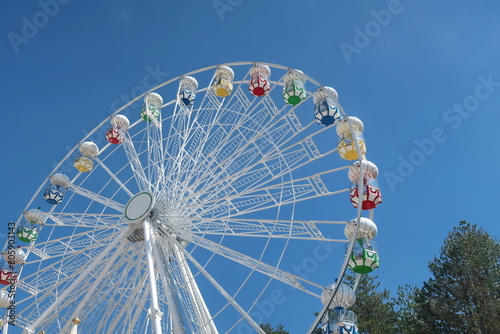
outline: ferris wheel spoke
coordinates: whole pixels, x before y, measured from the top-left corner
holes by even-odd
[[[47,216],[53,223],[48,222],[48,219],[44,224],[44,226],[78,227],[87,228],[101,227],[108,226],[106,227],[114,226],[112,227],[120,226],[123,221],[121,223],[120,221],[124,214],[103,214],[83,213],[56,213],[58,212],[47,213],[43,212],[43,214]]]
[[[226,300],[240,315],[241,317],[245,319],[250,326],[258,333],[265,333],[260,327],[243,309],[234,299],[208,272],[192,255],[179,245],[178,244],[178,248],[182,250],[183,253],[190,261],[202,274],[216,289]]]
[[[120,323],[125,323],[127,322],[123,319],[128,312],[137,308],[138,301],[143,294],[143,290],[146,285],[147,287],[147,274],[145,271],[139,278],[136,285],[132,289],[129,294],[122,294],[121,299],[122,303],[119,304],[122,305],[120,312],[114,317],[113,322],[109,326],[109,330],[116,332],[118,331],[114,330],[119,326]],[[104,328],[105,324],[101,324],[102,328],[96,332],[104,332]]]
[[[210,178],[206,177],[200,177],[190,188],[199,188],[203,184],[203,188],[189,191],[194,194],[201,195],[205,193],[209,193],[210,198],[217,198],[220,193],[238,193],[235,189],[242,190],[246,190],[251,189],[258,185],[261,186],[275,179],[300,168],[313,161],[324,157],[336,151],[336,149],[321,154],[309,137],[298,143],[284,149],[280,153],[274,152],[270,155],[260,155],[259,161],[253,162],[259,155],[259,149],[249,149],[247,154],[226,168],[219,166],[205,175],[210,175]],[[346,165],[345,167],[337,168],[336,171],[348,168]],[[198,168],[198,170],[207,170],[207,168]]]
[[[193,233],[212,235],[223,235],[231,237],[256,237],[280,239],[280,238],[293,239],[300,239],[330,242],[348,242],[344,239],[337,239],[325,238],[320,229],[315,225],[320,224],[345,224],[348,222],[318,221],[303,221],[281,220],[249,219],[242,218],[238,219],[193,218],[190,217],[188,225]],[[176,218],[168,218],[174,224],[176,224]]]
[[[86,257],[86,260],[90,260],[93,258],[84,252],[91,251],[97,249],[102,248],[102,246],[97,244],[91,245],[80,244],[74,247],[71,243],[60,242],[60,244],[53,247],[41,250],[33,248],[34,249],[29,250],[40,256],[40,258],[32,261],[25,262],[25,265],[31,265],[39,263],[43,263],[47,260],[57,261],[50,265],[46,265],[42,271],[51,270],[55,264],[59,264],[65,262],[62,258],[67,256],[67,253],[72,253],[72,256],[82,256]]]
[[[130,332],[134,327],[137,322],[138,316],[141,312],[140,311],[145,309],[145,305],[147,301],[147,297],[149,293],[149,287],[147,284],[147,276],[146,274],[142,280],[142,285],[137,285],[134,289],[131,294],[126,296],[127,297],[121,305],[123,306],[119,314],[115,316],[114,321],[107,327],[103,323],[97,332],[104,331],[104,327],[108,329],[108,333],[116,333],[118,328],[123,328],[122,333]]]
[[[218,112],[222,105],[223,101],[218,100],[212,90],[208,90],[205,95],[201,103],[200,109],[203,108],[203,113],[196,113],[196,116],[192,120],[189,132],[182,136],[183,140],[180,151],[173,164],[173,169],[171,172],[172,175],[177,175],[178,173],[182,173],[182,162],[185,161],[185,156],[194,157],[194,148],[204,147],[204,141],[207,137],[209,132],[199,124],[213,124],[218,114]]]
[[[251,149],[253,145],[260,151],[267,154],[269,150],[281,146],[303,131],[302,125],[292,110],[288,111],[286,115],[273,120],[273,112],[277,113],[276,116],[283,111],[275,111],[273,107],[271,110],[263,108],[256,116],[244,114],[240,115],[242,122],[239,126],[241,130],[232,129],[232,131],[237,133],[233,136],[229,137],[233,142],[236,139],[238,143],[242,143],[238,147],[234,147],[234,143],[226,149],[217,151],[217,158],[224,164],[228,164],[227,161],[231,162],[243,153],[247,154],[247,149]],[[268,126],[264,127],[259,126],[261,122],[267,122]]]
[[[33,295],[36,295],[42,291],[53,286],[54,282],[58,282],[58,278],[64,277],[60,282],[64,280],[73,277],[78,270],[93,258],[90,254],[94,249],[98,252],[103,249],[103,245],[92,245],[85,247],[85,245],[79,245],[73,249],[71,256],[67,254],[70,247],[68,243],[61,242],[61,245],[53,246],[54,254],[48,255],[48,250],[42,250],[45,257],[38,260],[28,262],[25,264],[32,264],[50,259],[54,259],[54,262],[47,264],[42,268],[36,272],[24,277],[18,282],[18,286]],[[108,236],[111,241],[116,234],[115,234]]]
[[[220,138],[214,135],[210,142],[214,146],[207,150],[207,154],[204,160],[201,160],[201,165],[206,164],[208,169],[213,161],[218,161],[217,166],[230,166],[236,161],[240,161],[241,158],[247,158],[249,154],[257,155],[253,151],[259,152],[263,155],[269,148],[279,146],[288,136],[292,137],[302,131],[302,127],[295,114],[291,111],[273,123],[273,117],[280,114],[285,107],[278,111],[276,107],[261,108],[256,114],[249,114],[247,109],[240,112],[229,108],[230,115],[234,117],[238,117],[238,124],[233,124],[233,119],[225,120],[219,128]],[[273,124],[266,127],[261,126],[262,123]],[[267,101],[265,97],[260,101]],[[199,169],[193,169],[199,171]]]
[[[192,140],[186,141],[185,152],[192,159],[182,159],[185,163],[180,171],[181,172],[194,170],[192,163],[204,158],[204,152],[212,152],[215,145],[220,145],[220,142],[227,140],[228,132],[220,125],[229,124],[235,128],[234,123],[238,114],[243,114],[249,110],[251,102],[243,91],[240,83],[230,96],[221,101],[217,98],[212,90],[208,89],[205,95],[206,100],[204,99],[202,105],[199,109],[205,109],[200,120],[199,116],[199,112],[192,123],[190,128],[195,129],[195,134],[192,138]],[[209,101],[206,106],[203,106],[205,100]],[[208,109],[211,113],[204,112]],[[190,178],[184,176],[182,178]]]
[[[127,136],[122,144],[129,163],[131,169],[137,184],[139,188],[139,190],[143,191],[149,189],[149,183],[140,160],[137,152],[131,139],[127,133]]]
[[[25,263],[34,263],[59,256],[63,256],[66,254],[68,247],[81,248],[85,249],[88,247],[99,247],[104,243],[108,242],[117,233],[110,232],[109,228],[101,227],[103,228],[91,230],[93,231],[86,230],[79,232],[74,232],[70,235],[41,242],[28,246],[27,249],[37,255],[41,259],[27,262]]]
[[[203,139],[199,146],[196,140],[185,144],[189,144],[185,150],[188,156],[192,157],[192,159],[183,159],[184,163],[180,172],[186,174],[186,171],[197,171],[196,166],[198,161],[206,159],[204,152],[209,152],[209,156],[213,156],[212,152],[215,152],[216,148],[225,145],[231,136],[231,132],[238,126],[234,126],[235,120],[238,116],[248,111],[249,105],[249,100],[243,92],[240,86],[232,94],[226,107],[222,107],[222,104],[218,104],[217,111],[214,116],[215,119],[207,122],[203,118],[201,123],[194,121],[191,127],[203,133]],[[182,178],[188,179],[193,176],[183,174]],[[207,94],[214,95],[211,91]],[[232,125],[233,130],[229,129]]]
[[[207,133],[206,144],[197,147],[197,153],[193,159],[186,160],[185,166],[181,171],[185,173],[184,180],[196,179],[201,176],[206,177],[206,174],[202,171],[223,167],[224,163],[218,163],[218,161],[223,161],[227,156],[232,154],[248,141],[252,141],[258,128],[267,118],[269,112],[266,108],[252,117],[247,116],[249,110],[242,107],[246,104],[243,99],[246,98],[240,87],[233,96],[243,96],[237,106],[221,108],[220,110],[221,116],[216,125],[212,124],[204,127]],[[246,157],[246,155],[240,155],[240,159]]]
[[[242,192],[237,195],[231,195],[219,198],[215,200],[204,202],[204,210],[199,214],[207,216],[230,213],[235,216],[266,209],[282,205],[300,202],[305,200],[349,191],[349,189],[334,191],[327,187],[321,176],[337,170],[331,170],[326,172],[318,173],[314,175],[265,187],[247,192]],[[185,206],[186,210],[191,206]]]
[[[173,182],[173,174],[169,172],[174,169],[177,158],[184,150],[183,146],[185,145],[187,135],[188,135],[190,119],[192,111],[192,107],[188,108],[181,102],[177,101],[173,114],[171,117],[171,124],[168,135],[165,140],[164,150],[165,172],[169,171],[165,175],[165,182],[164,186],[171,185]]]
[[[183,238],[190,241],[199,246],[242,265],[250,269],[255,270],[267,276],[277,280],[315,296],[318,296],[316,294],[306,289],[301,282],[306,283],[317,288],[322,288],[322,286],[295,275],[289,273],[246,255],[197,235],[181,230],[174,229],[176,233]]]
[[[148,163],[149,161],[148,170],[150,183],[153,189],[155,194],[159,193],[162,188],[164,188],[164,183],[165,167],[163,161],[163,147],[162,126],[162,122],[157,119],[152,119],[146,128],[147,130]],[[161,112],[159,117],[161,120]]]
[[[148,296],[150,296],[150,285],[148,285],[146,280],[144,290],[138,301],[139,309],[143,311],[145,310],[145,306],[148,300]],[[128,313],[127,322],[131,324],[128,329],[128,332],[132,332],[133,327],[134,327],[138,320],[142,312],[137,312],[137,310],[131,309]],[[143,327],[146,331],[147,326]],[[148,315],[148,323],[149,321],[149,313]]]
[[[196,333],[217,334],[218,332],[211,315],[188,265],[183,253],[179,250],[181,246],[175,241],[171,235],[164,231],[162,232],[157,240],[163,250],[161,253],[163,260],[167,266],[170,277],[171,289],[177,293],[177,297],[181,302],[185,315],[185,322],[189,327],[191,332]]]
[[[87,304],[94,295],[94,293],[108,273],[109,269],[114,263],[117,258],[121,253],[127,243],[124,238],[110,257],[106,259],[105,266],[99,269],[100,272],[98,276],[93,280],[92,285],[86,292],[85,295],[81,294],[83,298],[78,301],[78,305],[71,315],[68,319],[73,319],[80,315],[84,307],[88,307]],[[62,330],[62,333],[64,333],[68,330],[71,323],[68,320]]]
[[[114,173],[110,171],[108,167],[97,157],[95,157],[94,160],[98,162],[99,166],[114,180],[123,191],[125,191],[131,198],[133,195],[133,194],[118,178]]]
[[[190,327],[185,330],[189,333],[198,333],[207,323],[212,331],[212,333],[216,333],[216,328],[214,328],[209,313],[203,300],[199,300],[196,295],[199,291],[189,268],[182,254],[176,249],[173,255],[168,255],[167,249],[174,250],[171,243],[163,241],[167,238],[162,238],[158,240],[162,248],[163,260],[168,270],[168,276],[170,288],[176,294],[179,305],[178,309],[182,308],[185,320],[184,324]],[[170,260],[175,257],[175,261]]]
[[[250,191],[257,187],[261,187],[274,180],[300,168],[314,160],[324,157],[324,155],[314,157],[309,160],[303,160],[308,158],[302,151],[297,151],[278,158],[277,161],[273,160],[260,161],[258,164],[263,166],[256,169],[239,171],[233,174],[227,173],[215,175],[212,180],[217,180],[217,184],[212,185],[208,185],[205,191],[209,193],[206,199],[216,198],[221,194],[237,194],[242,191]],[[338,171],[349,168],[348,166],[331,170],[332,173]],[[203,190],[197,193],[203,195]]]
[[[69,188],[76,193],[89,199],[99,203],[105,206],[112,208],[117,211],[122,212],[124,211],[125,207],[123,204],[116,202],[115,201],[104,196],[93,192],[89,190],[79,186],[75,184],[69,184]]]
[[[127,307],[124,302],[133,292],[137,288],[144,289],[143,281],[140,280],[140,276],[145,277],[138,260],[140,251],[141,245],[137,243],[127,243],[126,249],[121,253],[119,258],[112,267],[116,270],[106,270],[99,268],[100,271],[105,271],[107,275],[94,292],[93,297],[78,316],[84,321],[95,326],[91,329],[96,333],[119,333],[115,323],[111,324],[113,319],[119,318],[121,326],[131,325],[128,323],[123,324],[122,316],[127,310],[122,309]],[[133,308],[136,312],[140,312],[142,305],[135,304]],[[134,295],[130,302],[137,303],[138,298]],[[89,289],[93,288],[94,284],[91,281]]]
[[[31,330],[34,331],[34,329],[38,328],[40,324],[44,322],[46,318],[52,314],[53,312],[65,299],[88,275],[99,264],[109,252],[113,248],[121,241],[122,241],[127,233],[129,233],[128,229],[124,229],[106,248],[95,257],[95,261],[87,266],[85,270],[79,274],[79,276],[72,281],[72,282],[56,300],[38,317],[30,327]]]
[[[147,275],[138,264],[138,254],[143,247],[136,243],[128,243],[127,248],[113,266],[116,270],[105,271],[107,275],[93,295],[93,297],[82,311],[83,320],[94,325],[94,332],[99,333],[118,333],[120,328],[124,331],[128,328],[133,328],[135,325],[123,318],[131,308],[136,312],[140,312],[144,307],[145,299],[141,299],[142,293],[138,297],[137,292],[144,292]],[[125,302],[130,299],[130,303]]]

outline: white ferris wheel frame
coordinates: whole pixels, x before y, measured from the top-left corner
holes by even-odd
[[[216,326],[188,265],[188,261],[227,299],[229,303],[256,332],[264,333],[260,327],[236,301],[217,282],[191,254],[185,250],[180,240],[184,239],[193,241],[238,263],[291,286],[305,290],[303,284],[325,288],[321,286],[254,259],[198,236],[194,236],[182,230],[176,230],[174,235],[165,227],[158,227],[156,233],[160,233],[167,240],[177,262],[188,292],[194,315],[200,323],[206,324],[203,333],[218,334]],[[161,321],[162,313],[158,304],[158,278],[165,286],[169,286],[169,276],[161,265],[155,266],[155,261],[160,262],[162,257],[158,242],[154,241],[156,235],[152,231],[152,221],[148,218],[140,219],[142,225],[148,272],[143,281],[149,283],[147,291],[150,297],[150,311],[151,327],[154,334],[163,333]],[[80,272],[58,297],[55,302],[46,308],[42,314],[30,327],[25,329],[25,333],[33,333],[82,282],[103,259],[107,258],[110,266],[127,244],[126,235],[131,233],[132,224],[127,227],[93,259],[93,263]],[[132,100],[113,113],[99,124],[80,141],[54,168],[51,174],[56,173],[66,161],[68,161],[81,144],[106,125],[112,117],[127,109],[150,92],[156,91],[187,76],[193,76],[199,73],[215,70],[223,65],[215,65],[196,70],[166,81]],[[158,167],[149,172],[157,176],[146,175],[140,164],[140,159],[126,140],[123,145],[129,159],[131,167],[137,172],[134,176],[139,187],[146,189],[151,178],[155,179],[154,190],[164,186],[159,175],[166,172]],[[80,186],[75,181],[82,175],[81,171],[71,181],[69,190],[93,201],[121,212],[125,211],[125,206],[106,197]],[[182,313],[171,291],[163,289],[167,300],[172,333],[185,333]],[[106,270],[102,270],[101,274],[94,278],[95,288],[90,288],[79,302],[81,304],[73,311],[60,333],[68,333],[71,325],[71,319],[78,316],[97,288],[98,283],[105,279]],[[131,197],[136,196],[100,158],[100,154],[112,145],[107,144],[95,158],[98,167],[103,169],[118,186],[122,190]],[[69,223],[77,217],[72,214],[52,213],[58,206],[53,206],[46,214],[56,224]],[[337,276],[338,282],[341,282],[347,268],[349,257],[354,248],[355,238],[349,242],[343,263]],[[359,177],[359,201],[356,216],[358,221],[362,214],[363,184],[363,177]],[[48,176],[27,204],[25,212],[31,207],[48,182]],[[323,308],[307,333],[311,333],[317,327],[328,308],[328,303]],[[265,232],[267,222],[263,220],[243,218],[244,223],[259,225]],[[289,71],[288,67],[269,63],[257,62],[268,67]],[[222,66],[251,66],[256,62],[233,62]],[[162,153],[162,146],[152,148],[150,159],[163,159],[152,155]],[[26,249],[43,258],[43,252],[35,247],[35,243]],[[216,218],[199,217],[204,224],[217,224]],[[300,221],[313,230],[320,221]],[[318,87],[322,85],[304,73],[307,81]],[[198,90],[197,94],[209,92],[212,82],[205,87]],[[359,157],[364,157],[356,139],[354,144]],[[322,237],[317,239],[335,242],[346,242],[341,239],[329,239]],[[342,115],[347,116],[339,102],[335,101]],[[290,221],[273,219],[277,223],[286,225]],[[174,99],[161,107],[165,108],[176,103]],[[249,80],[235,81],[234,85],[242,85]],[[272,85],[277,87],[283,85],[278,81],[271,81]],[[112,215],[102,213],[103,221]],[[272,191],[272,184],[267,188],[261,188],[267,191]],[[360,164],[360,175],[363,175],[363,164]],[[23,218],[21,214],[16,224],[20,224]],[[275,238],[287,238],[283,233]],[[327,131],[326,127],[313,133]],[[353,126],[348,119],[350,129],[354,132]],[[303,231],[299,231],[296,238],[300,238]],[[7,333],[8,326],[4,325],[4,333]],[[368,213],[373,219],[373,209]],[[114,254],[108,254],[116,246]],[[181,219],[184,217],[172,217],[171,219]],[[317,177],[323,174],[319,173],[311,177]],[[332,295],[331,302],[336,292],[336,288]],[[161,137],[161,133],[151,133]],[[131,125],[136,126],[140,120]]]

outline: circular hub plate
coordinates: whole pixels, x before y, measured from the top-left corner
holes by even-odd
[[[137,221],[143,219],[150,213],[155,201],[153,196],[149,191],[144,191],[137,194],[130,199],[125,208],[124,213],[124,218],[129,221],[134,222],[132,221]]]

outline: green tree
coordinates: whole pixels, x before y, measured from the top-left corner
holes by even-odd
[[[385,289],[380,289],[380,284],[376,275],[369,274],[367,275],[362,275],[356,290],[356,302],[350,309],[357,315],[358,321],[358,327],[359,333],[380,334],[395,333],[396,317],[389,291]],[[351,287],[354,285],[357,275],[348,272],[343,281]]]
[[[439,257],[435,257],[429,266],[432,275],[430,279],[423,284],[423,288],[417,292],[416,297],[419,325],[423,326],[419,333],[464,333],[491,334],[498,333],[500,329],[500,244],[481,228],[463,221],[449,233],[441,249]]]
[[[419,289],[406,284],[405,286],[398,286],[397,297],[393,299],[393,307],[396,318],[396,333],[413,334],[418,334],[422,332],[421,327],[422,329],[421,323],[418,318],[419,305],[415,299],[419,292]]]
[[[267,324],[261,324],[260,326],[266,334],[289,334],[289,332],[283,329],[285,328],[281,325],[278,325],[275,330],[269,323],[265,323]]]

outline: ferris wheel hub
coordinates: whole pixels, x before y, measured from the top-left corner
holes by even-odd
[[[130,222],[135,222],[140,221],[146,218],[150,213],[154,205],[155,201],[153,194],[148,191],[142,191],[131,198],[128,202],[125,208],[124,213],[124,219]]]

